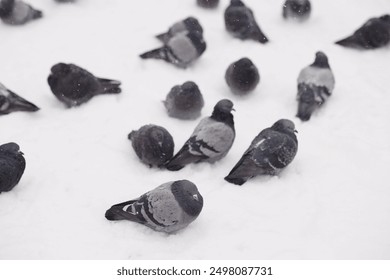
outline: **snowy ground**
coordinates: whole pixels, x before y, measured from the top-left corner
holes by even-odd
[[[387,171],[390,165],[390,93],[390,49],[362,52],[342,48],[331,43],[349,34],[370,17],[390,13],[390,2],[386,0],[360,1],[312,0],[313,12],[309,21],[302,24],[284,22],[281,17],[282,1],[246,0],[246,4],[252,8],[261,27],[271,42],[266,45],[234,39],[224,31],[223,12],[229,1],[222,0],[217,10],[208,11],[197,7],[194,0],[149,0],[135,1],[117,0],[81,0],[75,5],[58,5],[50,0],[30,0],[31,4],[42,9],[46,15],[43,19],[22,27],[9,27],[1,23],[0,82],[42,108],[37,114],[17,113],[0,117],[0,143],[17,142],[25,154],[27,166],[19,185],[11,192],[0,194],[0,259],[390,259],[390,190]],[[181,121],[168,117],[161,102],[172,87],[191,79],[199,85],[206,102],[201,117],[209,115],[215,103],[222,98],[230,98],[235,104],[236,140],[227,157],[214,165],[206,164],[190,165],[177,173],[149,168],[140,163],[127,139],[127,133],[145,124],[152,123],[166,127],[174,137],[177,152],[199,121]],[[183,231],[169,236],[129,222],[109,223],[104,217],[105,210],[113,204],[133,198],[165,182],[184,178],[195,182],[204,198],[205,205],[198,219]],[[299,151],[293,163],[278,177],[255,178],[240,188],[223,180],[257,133],[280,118],[291,118],[298,128]],[[98,76],[122,80],[123,93],[116,96],[101,96],[78,108],[68,110],[52,95],[46,80],[51,66],[58,62],[74,62]],[[137,55],[160,45],[153,36],[166,30],[174,22],[191,15],[197,17],[205,29],[206,52],[191,68],[183,70],[159,61],[142,61]],[[335,90],[325,107],[304,124],[296,118],[296,81],[299,71],[312,62],[317,49],[327,54],[336,78]],[[224,73],[230,63],[244,56],[248,57],[258,66],[261,77],[260,85],[249,97],[237,97],[231,94],[224,80]]]

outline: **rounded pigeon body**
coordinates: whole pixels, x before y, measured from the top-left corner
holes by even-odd
[[[146,193],[138,198],[114,205],[106,211],[105,217],[109,220],[127,220],[145,225],[155,230],[170,233],[180,230],[186,227],[198,217],[203,207],[203,198],[199,192],[195,184],[187,180],[179,180],[165,183],[153,190]]]
[[[329,65],[327,56],[322,52],[317,52],[314,63],[304,68],[300,73],[298,79],[298,92],[297,96],[298,104],[298,110],[297,117],[304,121],[308,121],[315,110],[322,106],[331,95],[335,85],[335,79],[332,71]]]
[[[48,83],[54,95],[62,102],[69,107],[78,106],[88,101],[94,96],[102,94],[116,94],[121,92],[119,81],[95,77],[93,74],[82,68],[73,64],[58,63],[51,68],[51,73],[48,78]]]
[[[234,121],[231,112],[233,109],[233,103],[227,99],[222,99],[215,106],[212,115],[201,120],[190,137],[176,155],[170,160],[166,166],[167,170],[176,171],[181,169],[188,164],[192,163],[207,162],[213,163],[225,157],[234,142],[235,136]]]
[[[225,79],[228,85],[232,92],[239,95],[243,95],[250,92],[254,90],[258,84],[260,80],[260,76],[257,68],[249,58],[243,58],[231,64],[228,68],[225,74]]]
[[[0,115],[3,115],[18,111],[34,112],[39,110],[39,108],[35,105],[21,97],[15,93],[8,89],[2,84],[0,82]]]
[[[172,117],[185,120],[190,120],[198,118],[204,105],[203,97],[198,87],[194,82],[188,81],[182,85],[178,85],[172,88],[168,94],[164,103],[167,110],[169,116]]]
[[[238,0],[231,0],[231,3],[225,11],[224,15],[225,23],[226,30],[235,37],[244,40],[251,39],[257,41],[261,43],[267,43],[268,39],[261,30],[256,21],[253,14],[253,11],[245,5],[242,1]]]
[[[156,166],[161,167],[171,159],[173,155],[174,149],[174,142],[172,137],[170,133],[164,128],[160,126],[154,125],[145,125],[139,129],[131,132],[128,136],[129,140],[131,140],[133,148],[140,160],[151,167]]]
[[[9,191],[13,189],[19,182],[24,172],[26,164],[24,157],[22,152],[20,152],[19,147],[16,143],[10,143],[4,144],[0,146],[0,193]]]
[[[204,8],[216,8],[218,6],[219,2],[219,0],[197,0],[197,5]]]
[[[292,162],[297,152],[298,146],[298,142],[295,133],[296,132],[294,123],[292,121],[285,119],[281,119],[270,127],[263,130],[256,136],[241,158],[225,179],[227,181],[234,184],[241,185],[251,178],[260,175],[275,175]]]
[[[302,21],[306,20],[309,18],[311,11],[311,4],[309,0],[286,0],[283,6],[283,17],[286,19],[292,19]]]
[[[159,40],[166,44],[171,38],[180,33],[184,33],[185,34],[193,32],[198,32],[199,34],[203,34],[203,29],[199,22],[196,18],[192,17],[189,17],[181,21],[175,23],[169,28],[168,32],[163,33],[156,36]]]
[[[11,25],[22,25],[27,23],[33,20],[41,18],[44,14],[40,11],[35,9],[30,5],[22,1],[12,0],[0,0],[0,17],[4,23]]]
[[[357,29],[352,35],[345,38],[336,42],[336,44],[346,47],[358,49],[373,49],[380,48],[386,46],[390,44],[390,15],[387,14],[377,18],[372,18],[365,22],[364,25]]]

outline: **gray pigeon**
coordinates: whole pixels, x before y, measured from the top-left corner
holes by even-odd
[[[174,142],[172,137],[170,133],[164,128],[160,126],[154,125],[144,125],[140,129],[133,131],[128,135],[128,139],[131,140],[133,148],[140,160],[151,167],[155,166],[160,167],[164,166],[168,161],[172,158],[174,150]]]
[[[189,17],[185,19],[177,22],[172,25],[167,32],[157,35],[156,38],[157,38],[165,44],[174,36],[177,34],[182,33],[187,34],[185,33],[197,32],[201,34],[203,34],[203,29],[199,22],[196,18],[192,17]]]
[[[233,93],[239,95],[243,95],[248,93],[254,90],[260,81],[260,77],[259,72],[257,68],[249,58],[243,58],[231,64],[226,71],[225,75],[225,79],[229,87]]]
[[[24,172],[26,164],[23,154],[19,149],[19,146],[15,143],[10,143],[4,144],[0,146],[0,192],[7,192],[13,189],[19,182]]]
[[[259,42],[264,44],[268,42],[268,39],[261,30],[256,21],[253,13],[251,9],[246,6],[242,1],[238,0],[231,0],[231,2],[224,14],[225,24],[227,31],[235,37],[244,40],[251,39]]]
[[[389,45],[390,41],[390,14],[386,14],[382,16],[377,18],[372,18],[365,22],[364,25],[357,29],[352,35],[345,38],[334,43],[342,46],[351,48],[360,49],[374,49],[382,47]]]
[[[54,95],[63,103],[69,107],[78,106],[88,101],[96,95],[107,94],[117,94],[121,92],[121,87],[120,89],[121,82],[114,80],[96,77],[91,73],[84,69],[78,66],[73,64],[57,63],[51,68],[51,72],[48,78],[48,83]]]
[[[193,81],[188,81],[181,85],[174,86],[168,94],[164,103],[167,110],[169,116],[172,117],[185,120],[190,120],[198,118],[204,105],[203,97],[197,85]]]
[[[198,32],[192,32],[188,33],[179,33],[170,38],[162,47],[146,52],[139,56],[143,59],[160,59],[172,64],[181,68],[186,68],[188,66],[202,55],[206,48],[206,44],[204,40],[202,35]]]
[[[37,111],[40,109],[38,107],[31,103],[5,87],[4,85],[0,83],[0,115],[3,115],[18,111],[22,111],[33,112]]]
[[[297,152],[298,146],[298,142],[294,132],[296,132],[294,123],[292,121],[285,119],[281,119],[275,123],[269,128],[262,130],[254,139],[239,161],[225,178],[226,181],[237,185],[241,185],[251,178],[260,175],[275,175],[292,162]]]
[[[41,18],[44,14],[40,11],[35,9],[30,5],[22,1],[12,0],[0,0],[0,17],[4,23],[12,25],[22,25],[33,20]]]
[[[310,15],[311,11],[311,4],[309,0],[286,0],[283,6],[283,17],[286,19],[293,19],[295,20],[304,21],[308,19]]]
[[[114,205],[106,211],[105,216],[108,220],[127,220],[145,225],[155,230],[170,233],[180,230],[186,227],[197,218],[201,211],[203,206],[203,198],[199,192],[195,184],[187,180],[180,180],[165,183],[135,199]]]
[[[197,0],[197,5],[204,8],[216,8],[218,6],[219,2],[219,0]]]
[[[329,65],[327,56],[322,52],[317,52],[314,63],[304,68],[300,73],[298,79],[298,92],[297,96],[298,104],[298,110],[297,117],[304,121],[308,121],[314,111],[322,105],[332,93],[335,85],[335,79]]]
[[[212,163],[217,161],[226,156],[234,141],[235,137],[234,121],[231,112],[233,109],[233,103],[227,99],[222,99],[215,106],[212,115],[201,120],[190,137],[176,155],[170,160],[166,166],[167,170],[176,171],[181,169],[189,163],[208,162]]]

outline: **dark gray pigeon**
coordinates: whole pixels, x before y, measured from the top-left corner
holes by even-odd
[[[4,85],[0,83],[0,115],[3,115],[18,111],[22,111],[33,112],[37,111],[40,109],[38,107],[31,103],[5,87]]]
[[[121,92],[120,86],[121,82],[113,80],[95,77],[93,74],[82,68],[73,64],[58,63],[51,68],[51,73],[48,78],[49,85],[54,95],[62,102],[69,107],[78,106],[88,101],[94,96],[102,94],[116,94]]]
[[[335,84],[335,79],[332,71],[329,65],[327,56],[322,52],[316,52],[316,57],[314,63],[304,68],[300,73],[298,79],[298,92],[297,96],[298,104],[298,110],[297,117],[304,121],[308,121],[315,110],[324,104],[328,97],[332,94]]]
[[[127,220],[145,225],[155,230],[170,233],[180,230],[186,227],[197,218],[201,211],[203,206],[203,198],[199,192],[195,184],[187,180],[180,180],[165,183],[155,189],[144,194],[138,198],[114,205],[106,211],[105,216],[108,220]]]
[[[256,21],[253,13],[251,9],[246,6],[242,1],[238,0],[231,0],[231,3],[225,11],[224,17],[225,19],[225,26],[228,32],[233,35],[233,36],[243,40],[251,39],[259,42],[264,44],[268,42],[268,39],[261,30]]]
[[[257,68],[249,58],[243,58],[231,64],[226,71],[225,75],[225,79],[229,87],[234,94],[243,95],[250,92],[254,90],[258,84],[260,80],[260,76]]]
[[[206,44],[204,40],[202,35],[198,32],[191,32],[189,33],[179,33],[169,39],[169,41],[161,47],[144,53],[139,56],[143,59],[160,59],[172,64],[181,68],[186,68],[188,66],[202,55],[206,48]]]
[[[231,112],[233,109],[233,103],[227,99],[222,99],[215,106],[212,115],[201,120],[190,137],[176,155],[170,160],[166,166],[167,170],[176,171],[181,169],[188,164],[192,163],[207,162],[213,163],[225,157],[234,142],[235,136],[234,121]]]
[[[172,137],[170,133],[164,128],[160,126],[154,125],[144,125],[140,129],[133,131],[128,135],[128,139],[131,140],[133,148],[140,160],[151,167],[155,166],[160,167],[164,166],[168,161],[172,158],[174,150],[174,142]]]
[[[190,120],[198,118],[204,105],[203,97],[197,85],[193,81],[188,81],[181,85],[174,86],[168,94],[164,103],[167,110],[169,116],[172,117],[185,120]]]
[[[19,147],[16,143],[10,143],[4,144],[0,146],[0,192],[7,192],[13,189],[19,182],[24,172],[26,163],[22,152],[20,152]]]
[[[260,175],[275,175],[292,162],[297,152],[298,146],[298,142],[294,132],[296,132],[294,123],[292,121],[285,119],[281,119],[275,123],[269,128],[262,130],[254,139],[239,161],[225,178],[226,181],[237,185],[241,185],[251,178]]]
[[[181,33],[188,34],[186,33],[197,32],[203,35],[203,29],[199,22],[196,18],[192,17],[189,17],[185,19],[177,22],[172,25],[167,32],[157,35],[156,38],[157,38],[165,44],[174,36],[177,34]]]
[[[292,19],[302,21],[306,20],[309,18],[311,11],[311,4],[309,0],[286,0],[283,6],[283,18],[288,19]]]
[[[360,49],[374,49],[382,47],[389,45],[390,41],[390,15],[387,14],[377,18],[372,18],[365,22],[364,25],[357,29],[352,35],[345,38],[334,43],[342,46],[351,48]]]
[[[204,8],[216,8],[218,6],[219,2],[219,0],[197,0],[197,5]]]
[[[22,1],[12,0],[0,0],[0,17],[4,23],[12,25],[22,25],[33,20],[41,18],[44,14],[40,11],[35,9],[30,5]]]

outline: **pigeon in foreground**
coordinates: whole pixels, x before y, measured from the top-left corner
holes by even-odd
[[[298,79],[298,92],[297,96],[298,104],[298,110],[297,117],[304,121],[308,121],[314,111],[322,105],[332,93],[335,85],[335,79],[329,65],[327,56],[322,52],[317,52],[314,63],[304,68],[300,73]]]
[[[212,163],[217,161],[226,156],[234,141],[235,137],[234,121],[231,112],[233,109],[233,103],[227,99],[222,99],[215,106],[212,115],[201,120],[190,137],[176,155],[170,160],[166,166],[167,170],[176,171],[181,169],[189,163],[208,162]]]
[[[16,143],[10,143],[4,144],[0,146],[0,193],[9,191],[13,189],[17,185],[21,178],[24,172],[26,163],[22,152],[20,152],[19,147]]]
[[[203,198],[199,192],[195,184],[187,180],[179,180],[165,183],[155,189],[150,191],[135,199],[114,205],[110,209],[106,211],[105,217],[109,220],[127,220],[145,225],[155,230],[170,233],[177,231],[186,227],[197,218],[201,211],[203,206]]]
[[[371,18],[366,22],[350,36],[334,43],[346,47],[360,49],[374,49],[382,47],[389,45],[390,41],[390,15],[387,14],[377,18]]]
[[[34,112],[39,110],[39,108],[33,104],[24,99],[15,93],[8,89],[2,84],[0,82],[0,115],[3,115],[18,111],[21,111]]]
[[[23,1],[11,0],[0,0],[0,17],[4,23],[12,25],[22,25],[33,20],[41,18],[44,14],[40,11],[35,9],[31,6]]]
[[[219,0],[197,0],[197,5],[204,8],[216,8],[218,6],[219,2]]]
[[[181,21],[175,23],[171,26],[167,32],[157,35],[156,38],[157,38],[165,44],[174,36],[177,34],[181,33],[188,34],[186,33],[197,32],[203,35],[203,29],[199,22],[196,18],[192,17],[189,17]]]
[[[303,21],[308,19],[310,15],[311,11],[311,4],[309,0],[286,0],[283,6],[283,17],[286,19],[291,19]]]
[[[225,79],[228,85],[232,92],[236,94],[241,95],[248,93],[254,90],[258,84],[260,80],[259,72],[257,68],[249,58],[243,58],[231,64],[228,68],[225,74]]]
[[[241,185],[251,178],[260,175],[276,175],[284,168],[291,163],[297,153],[298,143],[295,133],[296,132],[294,123],[292,121],[285,119],[281,119],[270,127],[263,130],[257,135],[239,161],[225,178],[226,181],[237,185]]]
[[[231,3],[225,11],[224,17],[225,19],[225,26],[228,32],[232,34],[233,36],[243,40],[250,39],[257,41],[264,44],[268,42],[268,39],[263,33],[259,27],[254,17],[252,10],[246,6],[242,1],[238,0],[231,0]]]
[[[101,78],[96,77],[88,71],[73,64],[58,63],[51,68],[51,73],[48,78],[49,85],[53,93],[58,99],[69,107],[78,106],[88,101],[96,95],[105,94],[116,94],[121,92],[120,86],[121,84],[119,81]]]
[[[133,131],[128,135],[128,139],[131,140],[133,148],[140,160],[151,167],[155,166],[160,167],[164,166],[168,161],[172,158],[174,150],[174,142],[172,137],[170,133],[164,128],[160,126],[154,125],[144,125],[140,129]]]
[[[198,32],[192,32],[188,33],[179,33],[174,36],[167,41],[162,47],[146,52],[139,56],[143,59],[160,59],[179,67],[184,68],[188,67],[191,63],[197,59],[202,55],[206,48],[206,44],[204,40],[202,35]]]
[[[174,86],[168,94],[164,103],[165,106],[170,117],[178,118],[179,119],[190,120],[198,118],[204,105],[203,97],[197,85],[193,81],[188,81],[181,85]]]

